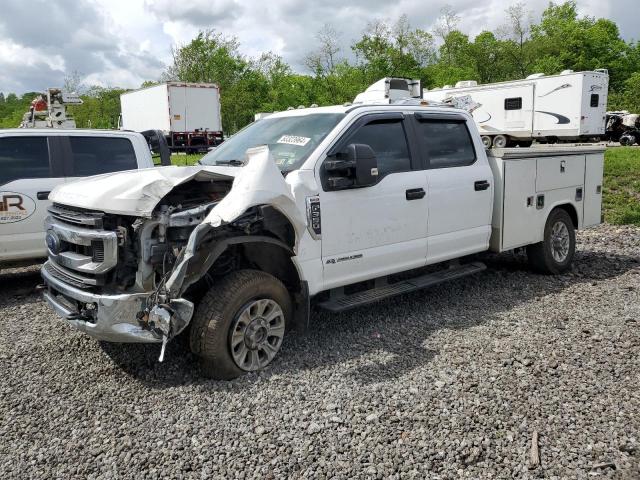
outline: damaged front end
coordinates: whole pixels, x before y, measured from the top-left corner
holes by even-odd
[[[47,222],[47,244],[50,257],[41,270],[47,286],[44,296],[53,309],[71,325],[100,340],[116,342],[155,342],[164,344],[187,328],[193,314],[197,288],[238,267],[239,258],[234,255],[233,245],[258,241],[290,249],[293,256],[298,235],[305,229],[305,221],[298,211],[289,186],[272,160],[266,146],[249,150],[245,166],[239,167],[185,169],[177,167],[117,174],[89,179],[57,189],[51,195],[53,202]],[[100,210],[99,205],[115,204],[111,212]],[[107,192],[98,198],[92,191]]]

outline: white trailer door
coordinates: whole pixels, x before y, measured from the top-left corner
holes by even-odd
[[[206,130],[211,131],[221,131],[218,92],[217,88],[207,87],[190,87],[186,89],[186,131]]]
[[[187,113],[187,87],[181,86],[169,85],[168,96],[169,94],[169,109],[171,128],[171,132],[184,132],[188,131],[186,119]]]

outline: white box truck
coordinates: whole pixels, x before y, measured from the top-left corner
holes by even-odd
[[[530,262],[537,271],[556,274],[570,270],[576,247],[576,230],[601,223],[603,146],[546,146],[485,151],[473,118],[465,111],[443,106],[423,106],[421,98],[390,104],[385,97],[379,103],[300,109],[280,112],[251,124],[204,157],[198,167],[175,167],[111,174],[61,186],[52,192],[47,230],[67,241],[61,249],[50,252],[42,271],[47,302],[68,324],[100,340],[116,342],[155,342],[164,344],[188,328],[190,348],[201,359],[204,372],[216,378],[230,378],[266,367],[277,355],[288,327],[305,327],[311,319],[311,305],[337,312],[482,271],[486,266],[469,255],[487,251],[500,252],[525,246]],[[77,245],[91,245],[105,251],[101,261],[83,270],[66,259],[75,258]]]
[[[428,101],[441,101],[462,96],[470,96],[479,106],[472,114],[486,147],[530,146],[533,140],[552,143],[559,141],[589,141],[604,138],[609,73],[605,70],[578,72],[566,70],[560,74],[548,76],[538,73],[521,80],[479,85],[474,81],[460,81],[453,87],[449,86],[423,91],[423,98]]]
[[[165,134],[169,147],[174,151],[207,151],[209,147],[216,146],[223,141],[219,88],[216,84],[200,83],[187,83],[169,82],[121,94],[121,129],[136,131],[161,130]]]

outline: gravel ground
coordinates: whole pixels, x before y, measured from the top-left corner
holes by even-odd
[[[314,327],[308,335],[288,338],[276,364],[266,371],[231,382],[216,382],[200,378],[192,368],[193,359],[177,341],[169,346],[165,363],[157,364],[158,346],[103,346],[59,322],[31,288],[39,281],[36,268],[6,271],[0,277],[0,478],[279,478],[283,477],[352,478],[587,478],[593,476],[640,479],[640,228],[604,226],[579,234],[579,251],[573,273],[552,278],[529,273],[521,258],[509,255],[488,256],[488,272],[341,315],[313,312]],[[540,466],[530,466],[530,447],[534,431],[539,433]]]

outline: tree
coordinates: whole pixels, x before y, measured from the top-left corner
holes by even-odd
[[[530,68],[534,54],[533,49],[534,44],[530,40],[531,27],[533,23],[533,16],[531,11],[527,9],[525,3],[519,2],[510,6],[505,10],[506,18],[506,23],[498,29],[498,35],[505,38],[505,42],[503,51],[510,61],[513,73],[522,79],[530,72]]]
[[[0,92],[0,104],[4,104],[5,102],[5,97],[3,92]]]
[[[452,6],[447,4],[440,11],[440,15],[437,20],[436,26],[434,28],[435,35],[439,37],[443,44],[440,49],[441,55],[441,59],[450,64],[453,63],[453,53],[447,39],[450,38],[451,33],[457,30],[457,27],[460,21],[460,18],[455,11]]]

